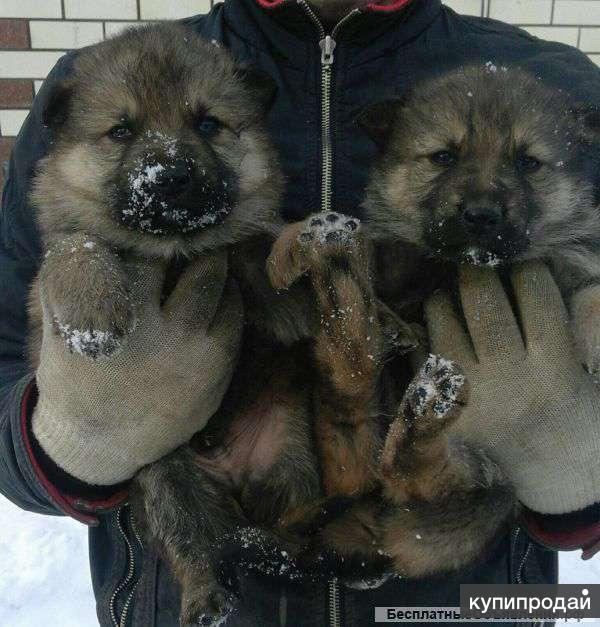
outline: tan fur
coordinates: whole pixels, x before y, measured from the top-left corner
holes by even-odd
[[[376,302],[369,275],[370,250],[360,234],[344,233],[341,223],[348,219],[341,215],[337,220],[340,225],[339,235],[331,241],[310,232],[311,224],[316,222],[316,229],[327,223],[327,215],[321,214],[317,219],[313,216],[303,223],[294,224],[286,228],[275,243],[267,263],[268,272],[275,287],[286,288],[304,274],[309,275],[321,320],[315,335],[315,357],[320,374],[315,395],[315,436],[319,448],[324,489],[327,496],[365,494],[374,487],[376,474],[374,467],[379,444],[377,415],[374,406],[382,355],[382,341]]]

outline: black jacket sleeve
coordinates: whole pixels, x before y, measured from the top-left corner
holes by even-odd
[[[28,371],[25,356],[27,329],[26,303],[29,286],[37,271],[40,259],[40,243],[31,206],[28,201],[30,182],[36,163],[47,151],[51,141],[48,130],[42,124],[42,114],[44,103],[56,84],[68,74],[72,56],[67,54],[57,64],[45,82],[17,139],[10,159],[8,173],[2,195],[2,207],[0,217],[0,492],[20,507],[41,513],[52,514],[63,513],[57,491],[40,479],[40,471],[27,440],[27,422],[35,396],[33,377]]]

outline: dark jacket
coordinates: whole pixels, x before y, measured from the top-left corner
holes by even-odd
[[[324,37],[301,3],[272,0],[231,0],[214,8],[211,13],[187,20],[200,36],[223,43],[238,58],[262,69],[278,80],[279,92],[269,119],[270,130],[281,155],[288,185],[282,212],[288,220],[303,217],[327,204],[346,213],[356,213],[376,147],[352,122],[368,103],[403,93],[420,78],[467,63],[522,66],[549,83],[562,86],[583,102],[600,103],[600,72],[582,53],[565,45],[541,41],[516,28],[492,20],[460,16],[435,0],[399,0],[388,10],[372,8],[348,20],[337,32],[333,65],[324,70],[319,40]],[[68,73],[73,54],[64,57],[49,76],[16,142],[4,191],[0,228],[0,491],[21,507],[44,514],[70,514],[90,525],[90,560],[101,625],[176,626],[179,593],[164,563],[142,546],[130,522],[123,491],[102,495],[83,488],[78,490],[57,478],[30,436],[29,421],[36,399],[35,383],[27,373],[24,356],[26,332],[25,294],[40,262],[40,245],[28,199],[29,179],[37,161],[48,149],[49,138],[39,119],[43,103],[57,81]],[[267,627],[271,625],[326,625],[337,607],[344,625],[372,625],[375,606],[458,606],[460,583],[553,582],[556,576],[556,555],[534,543],[522,528],[513,529],[465,572],[420,582],[395,579],[372,591],[343,588],[339,594],[334,585],[303,586],[250,578],[241,580],[242,608],[225,624]],[[557,548],[593,547],[600,537],[596,505],[570,517],[542,518],[530,512],[528,527],[536,529],[536,537]],[[330,146],[323,146],[323,108],[330,97]],[[332,71],[330,94],[323,94],[324,71]],[[332,184],[328,184],[329,147],[332,155]]]

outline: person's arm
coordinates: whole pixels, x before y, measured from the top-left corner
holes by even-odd
[[[242,310],[239,292],[228,276],[226,252],[218,251],[190,262],[167,301],[160,304],[165,265],[140,260],[123,263],[137,320],[119,354],[98,361],[72,352],[54,328],[48,307],[44,307],[43,340],[37,372],[28,372],[26,357],[27,333],[26,304],[31,283],[42,262],[33,211],[28,201],[31,178],[38,160],[48,151],[51,139],[41,121],[44,103],[58,81],[70,70],[71,55],[62,59],[47,79],[15,144],[3,195],[0,240],[0,492],[22,508],[46,514],[68,514],[91,525],[97,522],[96,513],[112,507],[124,498],[126,484],[138,469],[177,448],[204,426],[220,404],[235,368],[242,326]],[[66,273],[72,260],[73,237],[57,244],[43,260],[44,267],[55,262]]]
[[[27,324],[26,305],[29,287],[38,269],[40,254],[40,244],[32,209],[28,201],[30,181],[37,161],[47,153],[50,138],[41,121],[41,114],[47,94],[51,92],[54,85],[68,74],[73,55],[67,55],[61,59],[47,78],[15,143],[2,196],[2,210],[0,217],[0,492],[16,504],[25,509],[46,514],[68,513],[90,523],[95,519],[75,508],[75,499],[67,497],[61,486],[55,484],[48,478],[52,465],[46,470],[44,462],[35,455],[35,442],[31,435],[31,418],[37,397],[34,375],[28,371],[26,359]],[[98,504],[90,502],[92,508]]]

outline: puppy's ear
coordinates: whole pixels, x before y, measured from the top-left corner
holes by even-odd
[[[397,121],[404,103],[403,98],[393,98],[369,106],[360,113],[355,120],[355,123],[365,131],[377,145],[380,150],[383,150],[386,146],[394,125]]]
[[[260,117],[264,117],[272,107],[274,103],[277,91],[277,85],[274,79],[266,73],[247,66],[241,66],[236,69],[236,77],[241,80],[245,88],[257,104]]]
[[[62,81],[52,88],[50,92],[45,96],[42,113],[42,121],[43,125],[53,130],[55,130],[62,126],[68,117],[70,111],[72,98],[74,89],[72,83],[68,81]]]
[[[571,110],[571,114],[575,116],[578,122],[578,126],[581,139],[590,142],[596,142],[600,141],[600,107],[597,105],[583,104],[577,104]]]

